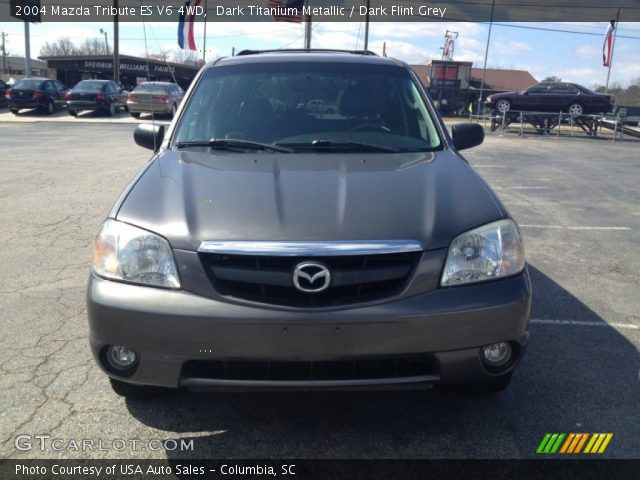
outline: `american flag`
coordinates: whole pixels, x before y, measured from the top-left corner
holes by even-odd
[[[614,33],[616,28],[616,20],[611,20],[608,28],[605,34],[604,42],[603,47],[603,66],[610,67],[612,58]]]
[[[277,21],[297,23],[301,23],[302,19],[302,9],[306,0],[268,0],[268,8],[279,8],[280,10],[289,9],[295,9],[296,14],[291,14],[288,12],[285,14],[273,14],[274,20]]]

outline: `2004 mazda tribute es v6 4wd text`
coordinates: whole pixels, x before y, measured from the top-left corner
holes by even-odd
[[[96,236],[94,261],[87,292],[91,347],[96,359],[119,394],[134,395],[160,387],[185,387],[189,389],[408,387],[440,383],[466,390],[489,392],[505,389],[527,343],[531,293],[520,229],[495,194],[458,152],[483,142],[483,128],[474,124],[454,125],[450,137],[418,79],[406,64],[364,52],[292,51],[266,52],[245,51],[234,57],[217,60],[200,71],[167,131],[162,125],[138,125],[135,142],[156,152],[121,195]],[[316,100],[337,106],[335,111],[307,109]]]

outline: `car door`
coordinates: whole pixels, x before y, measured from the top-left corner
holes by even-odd
[[[545,90],[544,85],[537,85],[530,87],[522,92],[513,99],[512,110],[518,110],[533,111],[537,110],[539,102],[539,94]]]
[[[115,102],[117,107],[122,107],[126,106],[126,101],[128,93],[128,92],[124,91],[121,86],[114,82],[112,82],[112,87],[114,91],[114,96]]]

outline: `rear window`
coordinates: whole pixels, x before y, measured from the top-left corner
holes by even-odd
[[[165,85],[155,84],[146,84],[141,84],[136,87],[133,92],[136,93],[167,93],[169,87]]]
[[[177,129],[176,142],[188,142],[229,138],[292,146],[311,143],[317,140],[360,142],[390,147],[401,150],[423,150],[440,148],[441,143],[434,121],[416,83],[406,69],[393,65],[378,65],[349,63],[302,62],[298,63],[256,63],[215,67],[206,71],[191,97]]]
[[[74,87],[74,90],[83,91],[102,91],[106,84],[104,82],[90,81],[82,81]]]
[[[24,79],[17,82],[14,87],[16,89],[35,90],[40,89],[44,81],[40,80],[26,79]]]

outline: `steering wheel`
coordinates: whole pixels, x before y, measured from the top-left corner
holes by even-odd
[[[375,123],[371,122],[368,122],[357,125],[349,130],[351,132],[355,132],[368,131],[372,132],[379,131],[389,132],[390,130],[386,127],[380,124]]]

